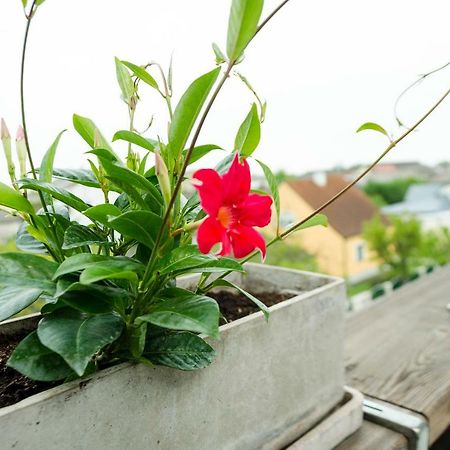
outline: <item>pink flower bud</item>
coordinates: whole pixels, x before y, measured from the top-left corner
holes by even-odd
[[[19,126],[17,130],[16,137],[16,151],[19,162],[20,177],[25,177],[27,172],[26,166],[27,152],[25,140],[24,130],[22,126]]]
[[[2,117],[0,128],[0,135],[5,156],[7,164],[9,176],[11,181],[14,186],[16,185],[15,166],[12,158],[11,145],[11,139],[9,131],[5,121]]]
[[[10,139],[10,134],[5,121],[2,117],[1,121],[0,132],[0,136],[2,140],[6,139]]]
[[[20,124],[17,130],[16,137],[16,141],[21,141],[25,139],[24,132],[24,130],[22,126]]]

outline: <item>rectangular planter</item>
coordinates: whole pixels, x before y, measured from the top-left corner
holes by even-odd
[[[266,291],[291,291],[294,297],[272,307],[270,319],[266,322],[261,311],[220,327],[220,341],[210,341],[217,351],[217,358],[209,368],[194,372],[182,372],[167,368],[124,364],[102,371],[87,379],[61,385],[0,410],[1,448],[6,449],[120,449],[208,450],[217,449],[279,449],[293,442],[328,414],[342,399],[344,392],[343,333],[345,290],[342,279],[274,267],[249,264],[247,275],[232,275],[233,281],[255,293]],[[14,332],[17,327],[34,326],[33,322],[18,320],[0,325],[0,335]],[[181,285],[192,283],[192,277],[181,280]]]

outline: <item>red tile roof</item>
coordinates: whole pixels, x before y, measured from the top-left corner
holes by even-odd
[[[369,220],[379,213],[379,209],[363,191],[356,187],[353,187],[332,204],[322,211],[328,218],[330,225],[340,234],[344,237],[349,237],[361,234],[364,222]],[[345,187],[349,183],[341,177],[337,175],[327,175],[325,186],[320,186],[310,179],[291,180],[287,181],[288,185],[305,201],[315,210]],[[387,219],[383,218],[386,224],[389,223]]]

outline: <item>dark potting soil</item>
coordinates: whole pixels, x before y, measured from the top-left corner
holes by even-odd
[[[221,324],[233,321],[259,311],[260,309],[250,300],[242,294],[229,291],[219,291],[215,293],[210,292],[206,295],[215,299],[218,303],[223,317],[221,320]],[[269,307],[293,297],[294,293],[266,292],[253,294],[255,297]]]
[[[0,408],[11,405],[30,396],[62,383],[39,382],[31,380],[5,365],[10,355],[23,338],[30,333],[26,332],[22,332],[9,336],[2,336],[0,347]]]
[[[0,344],[0,408],[14,404],[30,396],[63,383],[61,382],[39,382],[31,380],[5,365],[10,355],[23,338],[29,333],[27,331],[9,336],[2,336]],[[221,291],[207,294],[219,303],[223,318],[221,318],[221,324],[233,321],[259,311],[258,307],[243,295],[228,291]],[[286,293],[269,292],[265,293],[253,294],[268,307],[279,303],[292,297],[294,294]]]

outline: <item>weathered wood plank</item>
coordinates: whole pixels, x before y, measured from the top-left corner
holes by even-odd
[[[356,432],[334,449],[337,450],[408,450],[408,441],[406,437],[399,433],[388,429],[372,422],[364,421],[363,426]]]
[[[368,309],[352,315],[347,321],[345,348],[347,375],[347,384],[366,394],[421,413],[429,419],[431,443],[450,425],[450,313],[445,307],[450,301],[450,267],[445,267],[414,282],[393,293],[385,300]]]

